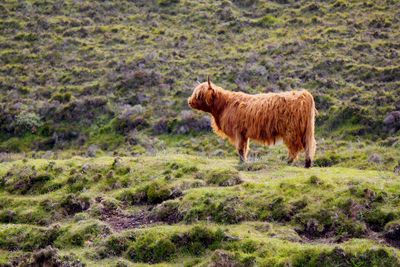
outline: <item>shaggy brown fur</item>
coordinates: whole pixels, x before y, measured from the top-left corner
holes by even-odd
[[[192,108],[210,113],[213,119],[212,126],[216,134],[229,140],[237,149],[241,161],[246,161],[249,149],[249,139],[268,145],[275,144],[278,140],[282,140],[289,150],[289,163],[296,159],[299,152],[304,150],[306,155],[305,168],[310,167],[315,153],[316,145],[314,134],[314,127],[316,110],[313,97],[307,90],[278,93],[272,93],[251,95],[240,92],[233,92],[225,90],[213,84],[208,79],[208,82],[200,83],[195,89],[192,95],[188,100],[188,104]]]

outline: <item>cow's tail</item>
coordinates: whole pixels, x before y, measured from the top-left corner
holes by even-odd
[[[318,112],[315,107],[315,104],[313,96],[308,92],[307,91],[305,92],[307,101],[306,102],[306,124],[305,133],[303,137],[305,152],[306,159],[305,163],[305,167],[307,168],[311,167],[312,162],[314,158],[316,149],[316,143],[314,134],[315,128],[315,117]]]

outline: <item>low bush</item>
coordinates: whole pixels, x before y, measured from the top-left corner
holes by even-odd
[[[175,198],[183,194],[178,190],[171,188],[168,186],[159,182],[153,182],[134,191],[130,190],[127,190],[121,193],[118,197],[119,200],[125,201],[130,203],[134,205],[141,204],[158,204],[166,200]]]
[[[363,215],[363,219],[372,230],[377,231],[382,231],[387,223],[394,220],[396,215],[392,212],[383,211],[382,209],[376,208],[371,210],[366,211]]]
[[[162,236],[151,233],[146,233],[143,235],[138,237],[136,241],[128,248],[127,252],[127,256],[132,260],[138,262],[154,263],[158,263],[163,261],[167,261],[174,257],[177,249],[174,243],[167,237]]]
[[[213,250],[220,247],[223,240],[225,236],[223,231],[219,229],[215,230],[212,230],[204,226],[195,226],[187,232],[182,234],[176,234],[172,236],[171,240],[180,248],[185,252],[194,255],[201,255],[207,249]]]
[[[36,249],[43,248],[47,246],[52,244],[58,237],[60,233],[58,227],[47,228],[49,229],[39,227],[24,225],[9,225],[0,227],[0,248],[7,250],[22,250],[31,251]]]
[[[239,172],[233,170],[227,169],[214,169],[216,170],[211,170],[206,173],[205,176],[205,180],[208,184],[222,186],[231,186],[235,185],[240,184],[244,181],[239,177]]]
[[[36,133],[39,128],[43,125],[43,123],[41,119],[36,113],[28,112],[23,112],[25,113],[18,114],[15,119],[14,128],[15,133],[18,135],[22,135],[26,133]]]
[[[110,233],[109,229],[106,225],[96,222],[92,222],[83,222],[79,224],[71,226],[67,226],[60,229],[60,234],[57,238],[54,243],[56,247],[61,248],[66,248],[78,246],[83,246],[85,241],[92,241],[100,236],[104,236]]]
[[[52,175],[46,172],[38,171],[34,167],[25,166],[25,167],[17,169],[10,171],[4,176],[0,178],[0,188],[4,188],[8,192],[12,194],[21,194],[23,195],[28,194],[32,194],[45,193],[46,189],[51,189],[44,186],[47,182],[53,179]]]

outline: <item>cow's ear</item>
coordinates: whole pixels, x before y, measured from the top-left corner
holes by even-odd
[[[207,105],[211,106],[210,105],[212,104],[214,95],[214,89],[212,88],[212,84],[211,84],[209,76],[208,77],[208,89],[206,95],[206,101]]]
[[[208,78],[208,88],[209,90],[213,90],[212,86],[209,75]]]

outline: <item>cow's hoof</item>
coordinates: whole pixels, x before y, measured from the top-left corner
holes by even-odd
[[[310,159],[306,159],[305,164],[305,168],[310,168],[311,166],[311,160]]]

